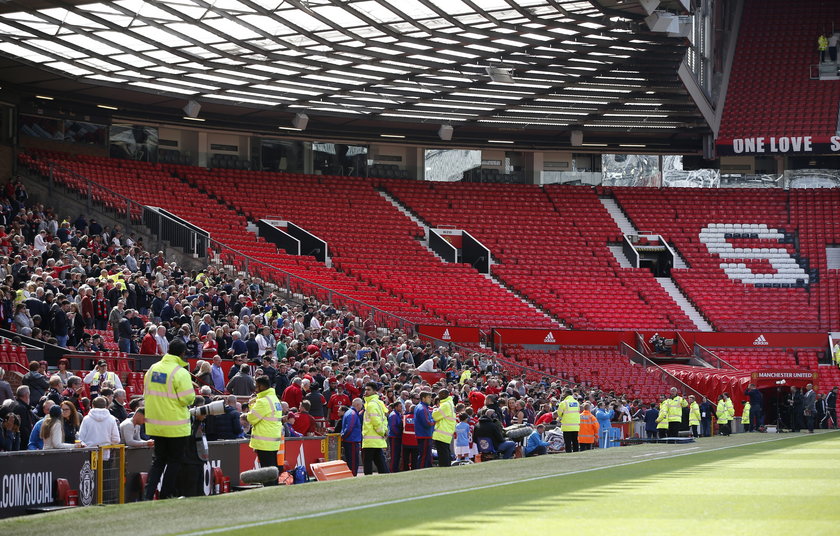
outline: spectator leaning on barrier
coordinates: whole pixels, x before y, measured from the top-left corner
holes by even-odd
[[[141,433],[142,426],[145,424],[145,409],[141,407],[137,409],[131,417],[124,420],[120,423],[119,428],[120,433],[123,443],[130,447],[145,447],[154,445],[154,440],[143,440]]]
[[[120,443],[120,437],[117,422],[108,410],[108,401],[105,397],[101,396],[94,399],[92,404],[93,408],[83,420],[79,432],[79,440],[82,446],[87,447],[96,447]],[[110,452],[106,450],[103,455],[103,460],[108,460]]]

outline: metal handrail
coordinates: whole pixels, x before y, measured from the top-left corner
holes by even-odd
[[[337,298],[345,304],[356,304],[358,316],[364,316],[372,310],[378,323],[384,320],[391,322],[384,324],[390,327],[397,327],[410,334],[416,331],[415,323],[362,301],[286,271],[255,258],[214,239],[210,236],[200,235],[180,222],[158,212],[154,213],[162,219],[185,232],[185,236],[201,237],[207,240],[208,247],[220,256],[230,253],[232,262],[239,261],[241,268],[249,274],[253,263],[269,272],[258,276],[263,279],[285,289],[291,294],[295,293],[292,287],[293,282],[301,290],[310,289],[316,291],[308,293],[315,295],[320,301],[335,304]],[[93,188],[97,188],[126,202],[126,225],[128,229],[132,222],[132,207],[138,209],[143,213],[147,207],[58,164],[47,159],[42,160],[30,154],[31,158],[42,161],[49,165],[50,190],[53,186],[55,169],[70,174],[87,185],[87,193],[88,209],[92,208],[92,198]],[[286,280],[272,279],[271,274],[281,276]],[[207,256],[200,251],[194,251],[200,256]]]
[[[695,343],[694,353],[695,357],[705,360],[707,360],[705,356],[707,354],[711,356],[715,359],[717,363],[715,368],[720,368],[718,369],[726,368],[734,370],[738,369],[719,356],[710,350],[704,347],[698,343]]]
[[[650,359],[633,348],[625,342],[621,342],[619,349],[623,355],[629,358],[631,362],[639,364],[645,367],[654,367],[660,374],[660,380],[671,386],[682,390],[683,394],[688,393],[695,395],[699,399],[704,396],[693,388],[685,383]]]

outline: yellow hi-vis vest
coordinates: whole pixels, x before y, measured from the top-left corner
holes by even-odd
[[[151,436],[170,437],[182,437],[191,435],[190,418],[188,408],[195,400],[195,394],[190,375],[185,368],[188,364],[179,357],[172,354],[166,354],[147,371],[144,378],[145,420],[146,433]]]
[[[691,426],[695,425],[699,425],[701,418],[699,406],[696,402],[692,402],[690,406],[689,411],[689,425]]]
[[[579,431],[580,427],[580,405],[578,402],[572,395],[568,395],[558,406],[557,415],[561,423],[561,430],[565,432],[574,431]]]
[[[725,400],[720,400],[717,405],[716,412],[717,419],[719,424],[725,424],[729,423],[730,419],[730,414]]]
[[[659,411],[659,415],[657,418],[657,429],[667,429],[668,427],[669,405],[668,407],[669,400],[667,399],[660,403]]]
[[[364,397],[365,401],[362,434],[362,448],[386,448],[387,444],[386,438],[388,434],[387,413],[387,409],[377,394]]]
[[[746,425],[750,423],[750,416],[751,406],[750,402],[748,402],[744,405],[743,409],[742,420],[742,424]]]
[[[682,422],[682,408],[687,406],[687,401],[678,395],[675,398],[666,400],[668,411],[667,422]]]
[[[433,410],[432,417],[435,422],[433,440],[440,441],[446,443],[451,443],[454,437],[455,428],[457,423],[455,413],[454,404],[451,397],[447,397],[439,402],[438,407]]]
[[[251,437],[249,446],[255,450],[277,452],[283,443],[282,414],[282,407],[280,402],[277,398],[273,387],[260,392],[256,396],[256,402],[247,415],[247,420],[252,426]]]

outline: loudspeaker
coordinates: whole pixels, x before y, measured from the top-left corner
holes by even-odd
[[[441,125],[438,131],[439,138],[443,141],[451,141],[453,134],[454,130],[452,126],[448,125]]]
[[[679,31],[679,21],[678,17],[672,14],[664,12],[656,12],[644,19],[651,31],[656,32],[674,33]]]
[[[201,109],[201,105],[195,100],[190,100],[183,108],[184,114],[188,117],[193,118],[197,118]]]
[[[309,119],[308,115],[302,113],[298,113],[292,120],[292,124],[294,127],[303,131],[307,128]]]
[[[572,146],[581,146],[583,142],[583,134],[582,130],[572,130],[570,133],[570,142]]]
[[[648,15],[651,15],[659,6],[661,0],[639,0],[639,3]]]

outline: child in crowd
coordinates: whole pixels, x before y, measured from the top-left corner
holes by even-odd
[[[455,441],[455,454],[458,462],[468,461],[470,452],[470,440],[471,436],[470,431],[469,416],[466,412],[459,413],[459,422],[456,426],[455,430],[456,434]]]

